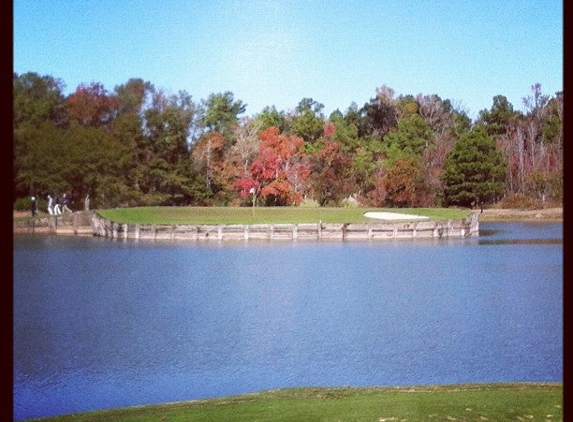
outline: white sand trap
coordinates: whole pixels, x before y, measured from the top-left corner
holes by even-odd
[[[409,214],[387,212],[367,212],[363,214],[365,217],[370,218],[384,220],[426,220],[430,218],[426,216],[413,215]]]

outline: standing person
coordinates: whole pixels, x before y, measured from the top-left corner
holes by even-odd
[[[87,212],[90,208],[90,203],[89,192],[86,196],[84,204],[84,208]]]
[[[30,208],[32,216],[33,217],[37,215],[37,202],[35,196],[32,196],[31,199]]]
[[[50,215],[54,215],[54,210],[53,205],[54,207],[54,202],[52,196],[48,194],[47,198],[48,198],[47,208]]]
[[[56,215],[60,215],[62,214],[61,210],[60,199],[57,195],[55,198],[54,213]]]
[[[65,193],[64,192],[62,199],[62,211],[64,212],[68,212],[72,213],[72,210],[68,207],[69,203],[69,199]]]

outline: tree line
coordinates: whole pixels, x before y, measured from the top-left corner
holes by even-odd
[[[226,205],[250,205],[254,199],[257,204],[269,206],[296,205],[303,203],[324,206],[342,206],[350,203],[379,207],[475,206],[513,199],[541,206],[562,202],[563,136],[563,92],[551,96],[543,93],[539,84],[531,85],[531,92],[523,98],[524,111],[517,111],[504,95],[494,96],[491,108],[480,111],[474,122],[461,107],[436,95],[398,95],[384,84],[362,108],[353,103],[343,112],[337,110],[326,117],[323,104],[305,97],[290,111],[281,111],[270,105],[254,115],[245,116],[246,105],[231,92],[214,93],[196,103],[186,91],[167,92],[140,78],[133,78],[109,91],[100,83],[82,84],[66,96],[62,79],[31,72],[13,76],[14,185],[15,200],[35,196],[44,198],[65,193],[72,199],[75,210],[83,207],[83,199],[89,194],[92,208],[143,206]]]

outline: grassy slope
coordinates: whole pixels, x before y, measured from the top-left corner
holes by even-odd
[[[406,421],[410,422],[423,421],[549,421],[554,422],[563,420],[563,390],[560,384],[477,384],[404,388],[312,388],[286,389],[222,398],[116,409],[41,419],[46,422],[91,422],[114,421],[131,422],[162,421],[224,421],[228,422],[281,421],[309,422],[314,421]]]
[[[319,220],[326,223],[365,223],[369,221],[377,221],[366,218],[363,214],[368,211],[384,211],[427,216],[433,219],[447,220],[466,218],[469,214],[469,210],[429,208],[395,209],[365,208],[324,208],[286,207],[258,207],[254,209],[246,207],[142,207],[136,208],[97,210],[102,216],[117,223],[144,224],[242,224],[271,223],[317,223]]]

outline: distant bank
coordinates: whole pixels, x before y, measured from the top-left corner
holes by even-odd
[[[523,221],[527,221],[532,222],[536,221],[541,222],[559,222],[563,221],[563,207],[553,208],[531,210],[509,209],[497,209],[493,208],[489,209],[484,209],[482,213],[479,216],[480,222]]]

